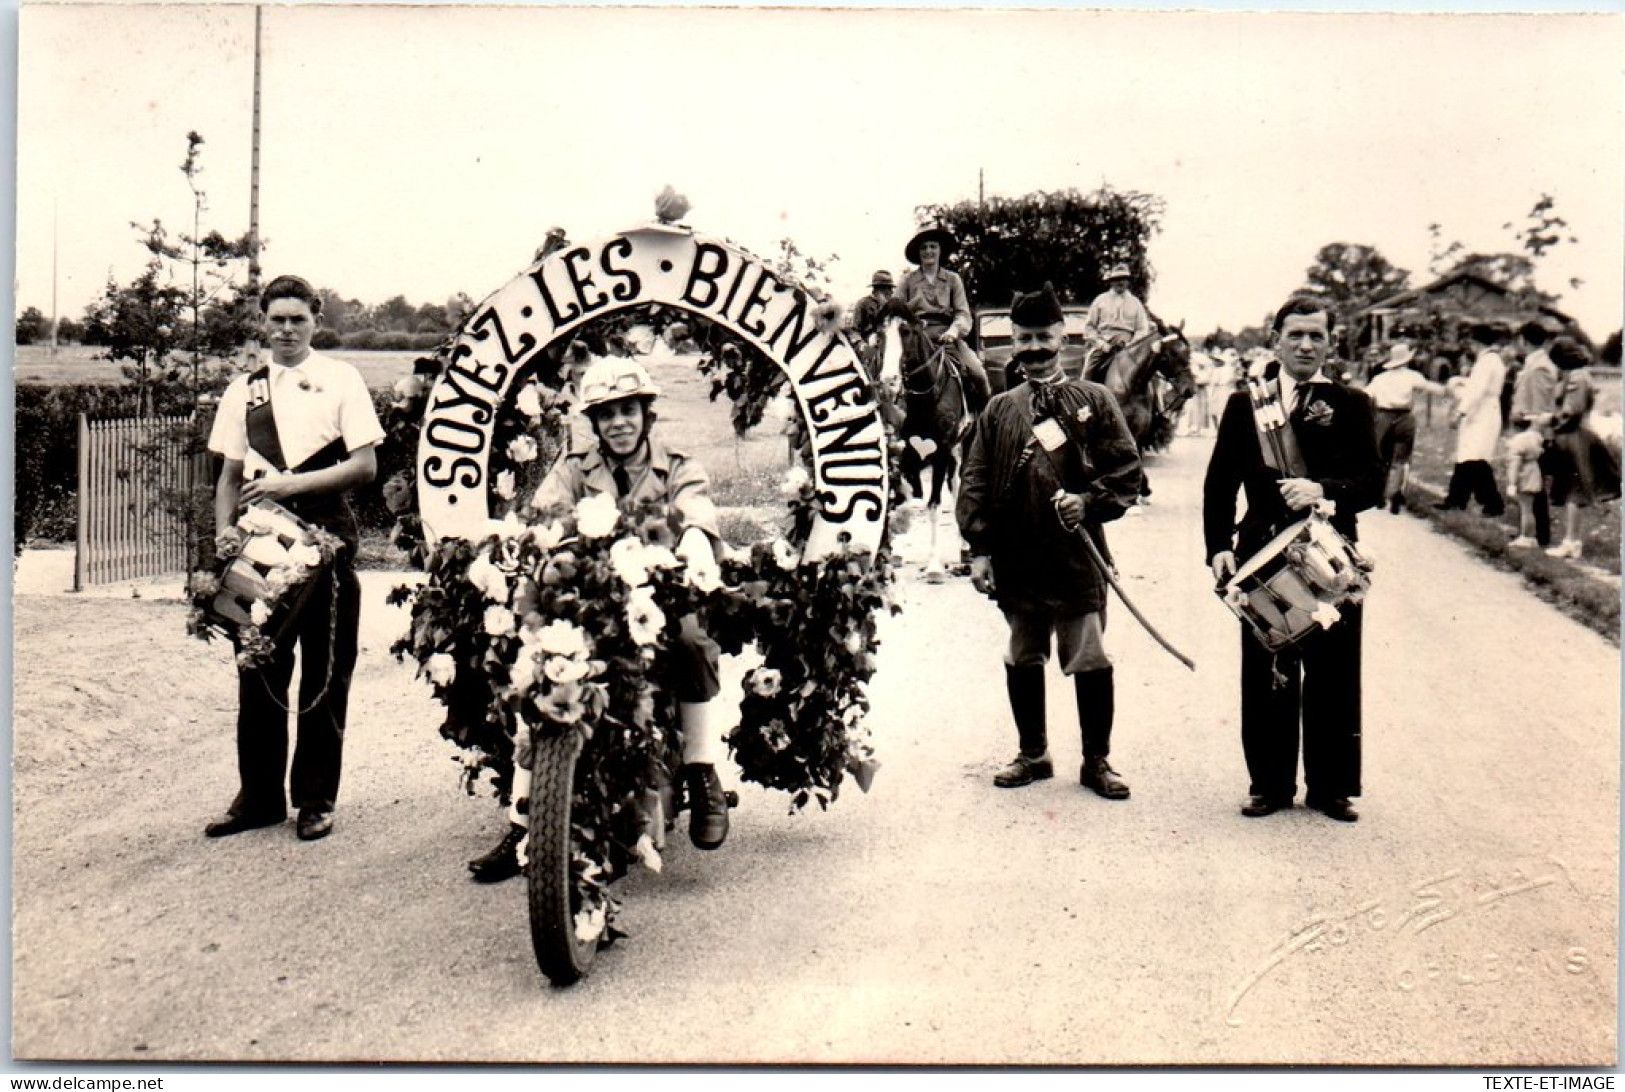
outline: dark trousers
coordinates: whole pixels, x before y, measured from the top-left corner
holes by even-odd
[[[1295,796],[1301,721],[1304,779],[1308,792],[1318,797],[1353,797],[1361,794],[1361,654],[1362,606],[1345,606],[1339,622],[1304,639],[1296,648],[1274,655],[1262,646],[1244,624],[1242,628],[1241,683],[1241,735],[1253,794],[1287,801]],[[1285,680],[1277,686],[1276,672]]]
[[[233,814],[263,815],[285,813],[288,798],[297,809],[332,810],[338,793],[349,690],[358,652],[360,586],[348,554],[341,554],[331,573],[320,576],[293,627],[283,637],[272,657],[258,668],[239,671],[239,706],[237,734],[240,793],[231,808]],[[297,740],[285,798],[290,707],[297,715]],[[297,705],[290,705],[289,692],[297,647],[301,660],[301,678]]]
[[[1490,465],[1486,460],[1470,460],[1455,464],[1444,503],[1444,507],[1465,509],[1469,499],[1477,500],[1484,516],[1497,517],[1504,511],[1504,503]]]

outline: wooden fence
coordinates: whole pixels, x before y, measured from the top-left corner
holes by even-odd
[[[207,456],[186,454],[190,417],[156,417],[92,422],[79,414],[77,542],[74,587],[77,591],[89,586],[186,571],[188,564],[186,521],[165,510],[164,499],[182,497],[207,475]]]

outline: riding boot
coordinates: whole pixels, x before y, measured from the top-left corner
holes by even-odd
[[[1040,664],[1019,666],[1006,665],[1007,689],[1013,717],[1018,733],[1020,752],[1030,758],[1037,758],[1047,753],[1047,734],[1045,710],[1045,689],[1044,666]]]
[[[1107,761],[1115,714],[1114,668],[1107,667],[1078,673],[1073,677],[1084,759],[1080,774],[1080,783],[1107,799],[1126,799],[1130,794],[1129,787],[1117,775]]]
[[[679,711],[683,737],[683,778],[690,810],[690,840],[698,848],[708,850],[719,848],[726,839],[729,829],[728,800],[715,766],[724,754],[722,738],[713,721],[714,701],[693,703],[679,702]]]
[[[1045,697],[1044,664],[1018,666],[1006,665],[1007,689],[1012,713],[1018,732],[1020,752],[1010,764],[995,774],[994,783],[999,787],[1018,787],[1053,776],[1053,765],[1047,753],[1047,735],[1045,721]]]

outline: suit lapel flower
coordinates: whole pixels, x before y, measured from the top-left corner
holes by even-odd
[[[1329,426],[1333,418],[1333,409],[1328,403],[1316,395],[1311,394],[1306,401],[1302,414],[1301,420],[1305,423],[1320,426]]]

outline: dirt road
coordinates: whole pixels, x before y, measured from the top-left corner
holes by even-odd
[[[661,875],[636,874],[621,885],[631,938],[606,952],[590,979],[570,990],[549,989],[531,961],[520,885],[475,886],[463,866],[501,831],[493,804],[461,795],[427,690],[385,653],[403,620],[381,600],[398,575],[370,574],[338,827],[326,842],[300,844],[288,827],[207,842],[200,831],[231,796],[233,682],[227,649],[186,639],[177,601],[67,595],[23,578],[15,602],[14,1055],[34,1059],[1120,1063],[1611,1064],[1616,1054],[1619,652],[1408,516],[1365,515],[1364,543],[1379,565],[1367,616],[1363,821],[1342,826],[1301,808],[1257,821],[1237,814],[1247,786],[1237,733],[1237,624],[1212,595],[1202,562],[1196,498],[1206,441],[1187,440],[1153,467],[1156,503],[1110,532],[1130,594],[1199,667],[1189,673],[1115,610],[1109,635],[1120,678],[1114,761],[1135,795],[1112,804],[1078,788],[1070,687],[1050,676],[1050,732],[1063,777],[1019,791],[994,790],[989,777],[1014,752],[999,663],[1002,620],[964,581],[905,587],[906,612],[887,621],[872,721],[884,766],[870,795],[849,791],[826,814],[788,815],[786,799],[746,785],[728,847],[710,856],[676,845]]]

